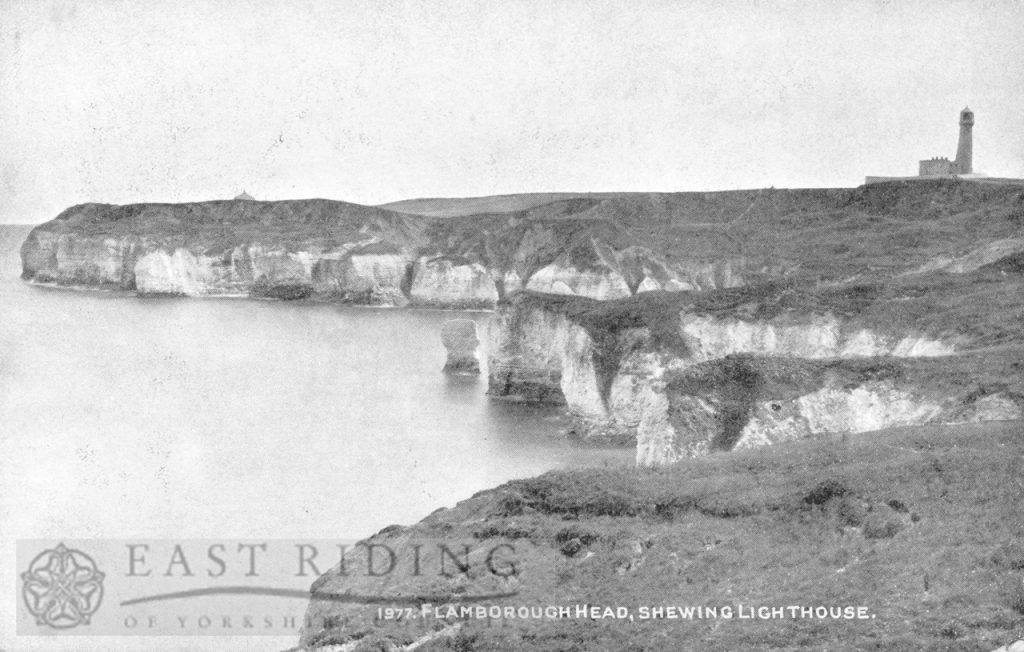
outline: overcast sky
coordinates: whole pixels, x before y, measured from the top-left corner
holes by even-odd
[[[1024,177],[1024,1],[898,2],[608,2],[582,1],[406,2],[118,1],[62,2],[0,0],[0,222],[42,222],[77,202],[185,201],[231,197],[244,189],[259,199],[326,197],[371,204],[422,196],[464,196],[537,191],[664,191],[860,185],[865,174],[914,175],[920,158],[955,155],[958,112],[966,104],[976,111],[975,170],[995,175]]]

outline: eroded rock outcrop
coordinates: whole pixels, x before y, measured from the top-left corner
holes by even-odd
[[[418,260],[414,271],[409,297],[414,305],[431,307],[486,308],[492,308],[498,299],[498,294],[494,279],[486,267],[481,264],[467,261],[457,261],[442,257],[429,258],[424,256]]]
[[[639,293],[657,291],[711,290],[743,286],[744,281],[739,270],[743,264],[741,259],[725,256],[722,260],[709,262],[688,261],[671,265],[649,248],[632,246],[617,250],[594,239],[591,243],[592,255],[583,258],[583,264],[571,262],[571,257],[556,261],[533,272],[524,289],[540,293],[585,297],[600,300],[611,300],[629,297]]]
[[[888,358],[830,359],[773,358],[745,355],[733,355],[717,360],[701,363],[671,374],[664,387],[664,403],[645,414],[637,431],[637,462],[646,466],[670,464],[685,457],[779,443],[827,433],[858,433],[894,427],[948,422],[950,415],[968,399],[941,378],[948,365],[944,359],[900,363]]]
[[[82,236],[71,233],[50,232],[37,228],[30,233],[21,249],[26,278],[42,283],[53,283],[61,285],[110,289],[131,290],[135,288],[134,268],[138,255],[146,246],[140,237],[130,236],[115,237],[99,235]]]
[[[561,387],[564,366],[563,360],[570,338],[585,337],[585,333],[563,315],[550,311],[505,309],[497,312],[488,332],[490,340],[489,379],[489,395],[512,400],[558,404],[565,404],[565,397]]]
[[[751,353],[773,356],[784,356],[808,358],[893,356],[906,357],[952,355],[956,350],[951,343],[917,334],[900,336],[882,333],[869,329],[844,327],[841,321],[833,314],[786,315],[772,320],[758,321],[684,313],[681,317],[681,333],[689,346],[693,360],[700,361],[719,358],[736,353]]]
[[[956,274],[962,274],[972,272],[986,266],[996,264],[1003,260],[1007,260],[1024,255],[1024,238],[1020,237],[1004,238],[984,244],[960,256],[940,255],[929,261],[913,272],[918,274],[939,271]]]
[[[314,295],[326,299],[369,305],[404,306],[409,303],[408,292],[409,280],[413,273],[413,260],[400,249],[370,244],[341,255],[336,258],[326,255],[320,257],[310,270]]]
[[[526,289],[537,292],[563,295],[584,296],[600,300],[618,299],[630,296],[631,292],[624,278],[614,270],[592,271],[552,264],[540,269],[531,276]]]
[[[860,292],[837,295],[829,289],[816,294],[779,286],[719,292],[664,294],[603,303],[572,298],[524,294],[502,303],[492,329],[490,393],[530,400],[551,396],[565,401],[577,434],[587,438],[636,442],[639,465],[664,465],[684,457],[838,432],[854,433],[899,426],[1019,418],[1024,404],[1024,388],[1007,389],[1006,379],[1018,379],[1024,356],[1017,350],[996,355],[974,351],[972,341],[960,335],[970,325],[961,321],[945,334],[925,331],[895,332],[876,316],[901,307],[905,301],[898,291],[870,295]],[[942,305],[948,300],[938,292],[933,301]],[[1017,328],[1011,324],[988,323],[989,327]]]
[[[445,373],[474,375],[480,373],[480,366],[476,351],[480,341],[477,335],[476,323],[468,319],[447,320],[442,327],[441,335],[442,341],[447,351],[447,359],[443,370]]]

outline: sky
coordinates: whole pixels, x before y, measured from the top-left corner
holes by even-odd
[[[975,111],[974,168],[991,176],[1024,176],[1024,0],[838,1],[834,2],[515,0],[476,2],[184,0],[63,2],[0,0],[0,223],[39,223],[80,202],[192,201],[233,197],[244,189],[259,200],[322,197],[371,204],[425,196],[468,196],[541,191],[692,191],[769,187],[854,187],[867,175],[915,175],[918,159],[955,155],[958,113],[967,104]]]

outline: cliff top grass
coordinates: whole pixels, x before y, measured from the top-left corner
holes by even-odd
[[[910,428],[797,442],[688,460],[666,469],[608,468],[552,472],[533,479],[513,481],[431,515],[412,528],[390,527],[370,539],[400,548],[415,540],[470,541],[483,550],[502,542],[516,546],[518,596],[498,602],[511,605],[622,605],[637,613],[638,606],[712,606],[861,605],[875,617],[865,620],[647,620],[519,620],[466,622],[457,636],[438,639],[420,649],[471,652],[514,650],[881,650],[986,652],[1024,633],[1024,480],[1024,434],[1019,423],[992,423],[983,425]],[[350,629],[306,631],[306,643],[322,645],[361,637],[359,614],[370,610],[334,604],[327,609],[354,614]],[[385,588],[376,578],[327,576],[318,589],[370,594]],[[404,643],[423,632],[411,626],[375,626],[357,650],[373,650],[385,637]],[[473,594],[480,579],[448,583],[450,595]],[[412,590],[417,584],[401,578],[387,590]]]
[[[243,243],[259,243],[271,246],[292,246],[329,245],[364,240],[376,236],[395,244],[417,243],[422,240],[423,219],[372,207],[324,199],[278,201],[228,200],[173,204],[157,203],[117,205],[91,203],[72,207],[38,228],[48,231],[106,237],[134,236],[170,246],[185,246],[203,250],[229,249]]]
[[[936,402],[960,406],[969,405],[978,398],[1002,392],[1024,400],[1024,347],[1000,350],[997,355],[974,353],[940,357],[896,358],[890,356],[824,359],[765,357],[738,354],[701,363],[667,374],[668,393],[690,396],[720,396],[725,388],[732,387],[752,399],[791,400],[823,388],[850,389],[872,382],[890,383]]]

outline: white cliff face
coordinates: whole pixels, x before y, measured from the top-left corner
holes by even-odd
[[[408,257],[398,254],[354,254],[349,256],[334,258],[322,257],[312,267],[312,279],[314,294],[321,297],[353,301],[373,305],[403,306],[409,302],[402,289],[412,263]]]
[[[869,381],[853,387],[828,387],[791,399],[761,399],[754,402],[735,440],[718,446],[717,450],[735,450],[775,444],[830,433],[861,433],[896,427],[946,422],[944,408],[940,403],[895,385],[890,381]],[[637,466],[662,466],[672,464],[684,458],[707,454],[724,440],[724,401],[711,397],[677,396],[670,402],[666,396],[663,403],[650,403],[637,429]]]
[[[541,309],[514,308],[500,311],[490,326],[489,393],[495,396],[524,400],[565,403],[572,414],[584,420],[603,420],[607,414],[601,399],[597,373],[593,360],[593,342],[585,330],[562,315]]]
[[[705,455],[711,451],[711,433],[715,433],[719,426],[719,406],[709,399],[693,396],[683,397],[676,401],[677,418],[670,420],[669,415],[671,407],[667,396],[663,393],[656,393],[646,405],[637,432],[636,465],[643,467],[649,467],[670,465],[684,458]]]
[[[169,294],[197,297],[219,294],[245,296],[243,289],[231,276],[231,267],[216,266],[214,261],[204,256],[196,256],[186,249],[177,249],[172,253],[161,251],[154,251],[140,257],[135,264],[136,291],[142,295],[152,295]]]
[[[245,296],[259,293],[263,289],[281,285],[298,286],[311,286],[309,270],[311,266],[308,253],[296,254],[280,249],[270,250],[256,246],[238,247],[220,256],[196,254],[185,248],[179,248],[171,252],[156,250],[139,257],[134,266],[137,292],[142,295],[153,294],[175,294],[193,297],[214,296]]]
[[[723,289],[744,286],[745,282],[741,273],[742,261],[727,260],[703,263],[691,262],[682,264],[672,269],[674,281],[697,290],[704,291],[716,289]],[[673,289],[667,285],[663,289],[669,290]]]
[[[595,343],[586,330],[563,315],[540,308],[514,308],[501,309],[490,327],[489,393],[498,396],[526,399],[557,396],[574,418],[578,434],[593,439],[611,438],[620,439],[625,428],[637,428],[645,401],[657,399],[647,380],[659,373],[657,355],[638,356],[633,374],[617,374],[610,385],[608,406],[602,396],[601,379],[596,360]],[[626,425],[617,423],[624,418]]]
[[[802,323],[787,324],[767,322],[753,322],[734,319],[722,320],[707,316],[683,314],[681,318],[681,331],[693,355],[694,361],[706,361],[737,353],[817,359],[885,356],[910,357],[925,357],[951,355],[956,351],[952,344],[919,336],[892,338],[863,329],[848,334],[843,332],[840,322],[833,315],[811,316]]]
[[[120,241],[112,238],[82,241],[67,237],[58,238],[57,247],[58,273],[73,278],[82,271],[96,275],[102,283],[119,284],[121,279],[121,266],[124,256]]]
[[[132,282],[131,276],[124,273],[126,264],[130,265],[140,246],[138,238],[83,237],[72,234],[62,234],[43,231],[33,231],[23,250],[25,270],[38,282],[85,287],[89,286],[130,289]]]
[[[484,266],[474,263],[457,265],[446,259],[430,259],[423,257],[417,261],[409,295],[411,302],[418,305],[439,306],[491,307],[498,301],[498,294],[494,279],[490,273]]]
[[[679,436],[668,417],[669,409],[668,397],[663,393],[652,391],[650,399],[646,404],[637,425],[636,466],[647,467],[672,464],[684,458],[685,454],[678,449]]]
[[[23,247],[24,277],[30,281],[84,287],[105,287],[136,291],[140,295],[169,294],[193,297],[253,296],[277,298],[315,298],[373,305],[403,306],[410,303],[441,308],[492,308],[498,300],[498,289],[491,271],[479,264],[456,265],[447,260],[414,259],[412,255],[371,237],[324,248],[314,244],[297,250],[257,243],[243,244],[221,251],[168,248],[133,236],[115,239],[39,230],[33,231]],[[523,283],[513,271],[502,275],[508,293],[520,290]]]
[[[731,354],[742,353],[819,358],[828,357],[838,351],[839,335],[839,323],[834,318],[813,316],[808,323],[785,326],[762,322],[751,322],[739,320],[721,320],[708,316],[685,314],[681,316],[682,332],[695,361],[704,361],[724,357]]]
[[[326,249],[315,246],[297,251],[253,243],[214,253],[193,251],[184,247],[170,249],[131,238],[113,239],[38,231],[32,233],[24,249],[24,269],[28,280],[86,287],[111,287],[135,291],[140,295],[177,295],[193,297],[253,296],[287,298],[311,297],[373,305],[404,306],[412,302],[422,306],[490,308],[498,301],[498,290],[491,273],[480,264],[454,265],[450,261],[422,258],[416,261],[405,252],[369,253],[363,251],[377,243],[372,239]],[[514,292],[522,288],[519,278],[513,271],[503,275],[507,291]]]
[[[637,293],[656,291],[667,289],[663,287],[661,283],[650,277],[645,277],[644,279],[637,288]],[[684,289],[693,289],[693,288],[677,282],[675,284],[676,291]]]
[[[547,310],[526,308],[515,306],[499,310],[488,329],[489,347],[489,394],[507,399],[554,403],[566,403],[561,388],[565,339],[569,329],[568,320],[562,315]]]
[[[525,289],[537,292],[553,294],[581,296],[599,300],[610,300],[628,297],[633,294],[627,276],[634,279],[635,293],[658,291],[709,290],[742,286],[744,281],[730,260],[717,263],[687,263],[670,266],[648,256],[649,260],[630,261],[616,252],[604,251],[599,269],[581,270],[571,265],[552,263],[536,271],[529,279]]]
[[[600,300],[618,299],[631,296],[630,289],[621,275],[611,270],[595,271],[582,271],[570,266],[566,267],[556,264],[552,264],[540,269],[531,276],[526,287],[531,291],[554,294],[583,296]]]
[[[963,409],[958,411],[950,418],[949,423],[953,424],[974,423],[989,421],[1007,421],[1024,419],[1024,408],[1016,403],[1011,397],[1004,392],[998,392],[981,398],[968,405]]]
[[[945,342],[917,336],[908,336],[898,341],[891,351],[891,355],[895,357],[938,357],[951,355],[955,353],[955,348],[952,344]]]
[[[308,252],[291,252],[280,248],[268,249],[258,245],[249,247],[249,256],[252,268],[254,289],[256,293],[262,295],[276,286],[303,286],[312,288],[311,273],[311,261],[312,255]]]
[[[113,238],[38,230],[32,232],[23,250],[25,277],[33,281],[90,287],[116,287],[145,294],[175,294],[193,297],[214,296],[253,296],[277,298],[316,298],[374,305],[414,305],[447,308],[492,308],[499,299],[524,289],[546,293],[581,296],[602,300],[624,298],[638,292],[700,290],[737,286],[743,283],[732,261],[668,264],[643,247],[628,247],[620,251],[593,241],[596,268],[583,270],[563,261],[551,263],[524,280],[517,272],[504,267],[492,269],[481,263],[457,264],[443,257],[415,257],[414,249],[385,243],[378,237],[361,230],[359,239],[325,246],[314,242],[299,248],[249,242],[219,251],[200,247],[171,247],[136,236]],[[136,267],[142,282],[135,284]]]
[[[861,329],[845,329],[835,316],[823,315],[769,322],[752,322],[681,313],[679,333],[685,345],[685,353],[653,348],[646,327],[617,331],[616,347],[631,352],[618,362],[611,378],[602,380],[598,362],[602,355],[587,331],[558,312],[538,306],[506,308],[492,329],[492,394],[495,387],[522,386],[535,395],[537,385],[556,386],[575,420],[575,430],[589,438],[637,438],[637,463],[642,466],[670,464],[683,457],[706,454],[712,450],[754,446],[829,432],[861,432],[896,426],[926,423],[940,416],[941,406],[880,381],[855,387],[828,387],[788,401],[769,401],[752,395],[753,404],[736,413],[736,398],[715,393],[699,396],[666,396],[667,372],[684,371],[689,367],[739,354],[800,360],[880,357],[922,357],[950,355],[955,349],[948,343],[919,336],[896,338]],[[732,434],[723,432],[728,413],[745,419]],[[1009,414],[1005,405],[997,408]]]
[[[446,364],[443,369],[444,373],[459,374],[480,374],[480,367],[476,352],[479,341],[476,324],[473,320],[465,319],[447,320],[442,327],[441,334],[442,342],[447,352]]]
[[[621,278],[627,287],[635,293],[663,290],[668,291],[695,290],[699,291],[744,286],[744,281],[738,270],[744,266],[742,260],[729,258],[706,262],[694,261],[668,262],[652,250],[639,246],[631,246],[618,250],[593,240],[592,245],[605,271],[601,275]]]
[[[562,353],[560,362],[562,370],[560,386],[571,414],[586,421],[601,422],[609,417],[601,397],[598,373],[594,363],[594,343],[588,333],[581,327],[564,319],[565,326],[561,330],[558,347]]]
[[[618,440],[636,438],[638,466],[666,465],[686,457],[836,432],[863,432],[898,426],[951,421],[951,408],[917,394],[913,380],[861,379],[859,366],[802,367],[800,361],[889,357],[922,358],[953,355],[956,348],[950,343],[920,335],[897,337],[861,328],[849,328],[833,315],[787,316],[767,323],[683,313],[678,317],[682,348],[666,349],[655,346],[646,327],[618,329],[613,342],[601,344],[630,353],[610,362],[616,369],[601,369],[609,362],[588,332],[557,310],[546,309],[543,302],[518,306],[513,303],[493,325],[492,366],[501,378],[492,378],[492,386],[525,386],[536,395],[536,385],[556,386],[575,422],[574,430],[586,437]],[[714,385],[675,385],[670,396],[667,381],[697,365],[712,364],[735,355],[757,356],[733,378],[735,365],[708,371]],[[1014,399],[977,401],[970,411],[960,410],[955,418],[984,420],[1021,413]],[[774,380],[762,387],[760,379],[772,369],[781,369],[779,389],[822,382],[824,386],[795,398],[771,400]]]
[[[514,271],[506,271],[502,276],[504,288],[504,296],[508,296],[516,292],[522,291],[524,289],[521,277]]]
[[[853,388],[824,388],[791,401],[767,401],[758,403],[734,447],[739,449],[772,444],[784,441],[803,438],[822,433],[860,433],[901,426],[920,425],[931,422],[942,413],[942,405],[896,388],[890,382],[869,382]]]
[[[664,376],[671,363],[664,354],[639,349],[627,356],[622,362],[611,384],[608,394],[608,429],[620,433],[628,433],[637,432],[646,416],[655,411],[661,411],[665,400],[664,393]],[[642,336],[639,329],[634,337]]]

